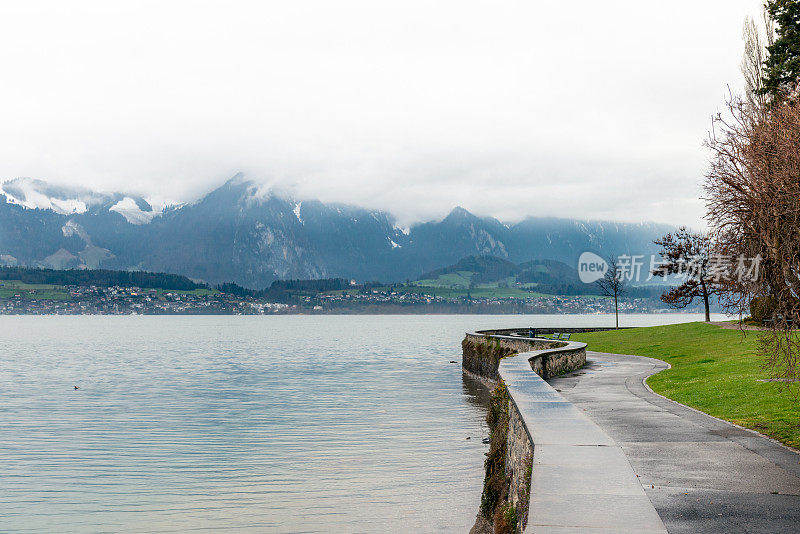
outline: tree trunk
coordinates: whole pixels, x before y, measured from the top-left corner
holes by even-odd
[[[618,309],[618,297],[616,291],[614,296],[615,302],[615,321],[616,319],[615,325],[615,329],[619,329]]]
[[[705,321],[710,323],[710,314],[709,295],[705,283],[701,283],[702,293],[703,291],[703,296],[705,311]]]

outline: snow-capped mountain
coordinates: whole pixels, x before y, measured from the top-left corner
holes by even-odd
[[[429,222],[401,230],[389,213],[357,207],[309,200],[300,201],[261,187],[239,175],[191,204],[156,210],[143,198],[125,193],[98,193],[87,190],[54,187],[37,180],[18,179],[3,183],[0,189],[0,263],[61,268],[87,268],[140,269],[182,274],[213,283],[232,281],[251,287],[263,287],[275,279],[341,277],[363,280],[398,281],[412,278],[472,255],[492,255],[519,263],[535,259],[554,259],[573,265],[582,251],[592,250],[605,254],[654,252],[653,240],[672,228],[664,225],[615,223],[532,217],[510,227],[492,218],[478,217],[459,207],[442,220]]]
[[[88,208],[108,201],[107,196],[94,193],[87,189],[53,186],[43,181],[26,178],[18,178],[1,183],[0,190],[6,197],[7,202],[19,205],[29,209],[36,209],[51,210],[57,213],[66,215],[86,212]]]
[[[131,224],[143,224],[149,222],[159,213],[144,199],[138,196],[130,196],[119,193],[101,193],[82,188],[55,186],[41,180],[26,178],[17,178],[0,183],[0,194],[5,195],[7,203],[14,204],[30,209],[50,210],[61,215],[73,215],[89,213],[95,214],[104,210],[117,211]]]

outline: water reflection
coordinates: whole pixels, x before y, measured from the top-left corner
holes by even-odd
[[[481,382],[463,374],[458,361],[463,331],[495,327],[612,324],[613,317],[409,316],[165,317],[3,317],[0,325],[0,532],[160,532],[196,529],[265,532],[465,532],[472,525],[481,495],[485,447],[477,437],[487,435],[485,420],[489,391]]]
[[[491,391],[488,386],[478,379],[473,377],[466,373],[462,373],[462,389],[465,397],[468,403],[479,408],[486,409],[488,406],[491,395]]]

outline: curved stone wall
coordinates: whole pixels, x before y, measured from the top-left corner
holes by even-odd
[[[627,530],[638,532],[666,533],[663,524],[651,504],[621,448],[598,426],[548,384],[543,378],[578,369],[586,363],[586,344],[578,342],[555,343],[551,340],[524,337],[528,329],[468,333],[465,341],[487,343],[505,350],[516,349],[516,355],[508,354],[498,359],[496,377],[504,384],[508,394],[508,430],[506,440],[505,468],[508,479],[508,500],[516,510],[517,532],[613,531],[623,522]],[[624,516],[624,521],[612,522],[615,513],[614,509]],[[609,476],[624,490],[609,486]]]
[[[518,337],[492,335],[481,332],[479,333],[467,333],[462,343],[462,367],[479,378],[493,383],[498,380],[497,370],[501,359],[517,353],[543,349],[553,346],[556,342],[550,340],[530,339],[522,339]]]
[[[528,331],[524,329],[508,330],[489,330],[466,334],[462,344],[463,353],[462,365],[464,369],[485,379],[496,381],[498,377],[498,369],[501,360],[513,354],[530,353],[528,360],[536,373],[544,378],[572,371],[585,365],[586,356],[584,343],[525,337]]]
[[[526,373],[544,383],[540,377],[544,378],[575,370],[586,364],[586,343],[553,340],[526,337],[528,329],[507,329],[467,333],[462,343],[463,353],[462,365],[465,370],[491,382],[502,380],[508,388],[508,378],[514,385],[514,390],[509,388],[508,429],[506,440],[505,473],[508,483],[507,501],[512,504],[515,511],[519,529],[524,527],[527,521],[532,477],[534,442],[524,418],[517,407],[518,402],[525,399],[526,393],[519,388],[525,384],[519,382],[513,373],[509,374],[509,362],[514,361],[514,369],[521,363],[527,366]]]

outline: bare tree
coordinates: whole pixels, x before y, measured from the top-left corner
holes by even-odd
[[[623,297],[626,291],[626,282],[624,278],[624,272],[616,257],[610,257],[607,259],[608,267],[603,277],[595,282],[603,295],[614,299],[615,309],[615,327],[619,329],[619,318],[618,307],[619,299]]]
[[[716,236],[718,253],[734,257],[759,259],[759,271],[743,277],[733,277],[723,285],[722,303],[729,311],[745,313],[754,297],[768,297],[775,303],[770,332],[760,337],[760,351],[775,376],[792,382],[800,378],[800,342],[792,330],[800,318],[800,170],[800,108],[794,100],[775,100],[764,106],[733,96],[729,101],[727,115],[714,118],[714,130],[707,144],[712,153],[712,162],[705,181],[707,218]]]
[[[800,380],[800,341],[794,329],[800,319],[800,177],[800,96],[797,89],[800,78],[800,33],[796,23],[800,10],[800,1],[769,0],[765,3],[764,34],[759,33],[752,20],[745,24],[745,55],[742,68],[748,93],[743,97],[729,96],[726,114],[718,114],[713,120],[713,129],[706,143],[713,158],[704,184],[707,208],[707,218],[715,238],[715,249],[718,254],[739,259],[738,273],[720,283],[720,301],[729,312],[745,315],[753,302],[769,302],[768,320],[771,328],[759,335],[759,351],[774,376],[792,385]],[[749,269],[741,268],[745,258],[751,263]],[[767,98],[755,98],[753,91]]]
[[[660,254],[662,263],[651,272],[654,276],[666,277],[672,275],[682,276],[684,280],[680,285],[669,290],[660,297],[662,301],[675,308],[684,308],[691,304],[695,298],[702,298],[704,305],[706,322],[710,321],[710,297],[718,292],[716,283],[719,279],[712,260],[711,239],[707,234],[690,232],[686,227],[681,227],[674,233],[670,233],[653,242],[662,247]]]

